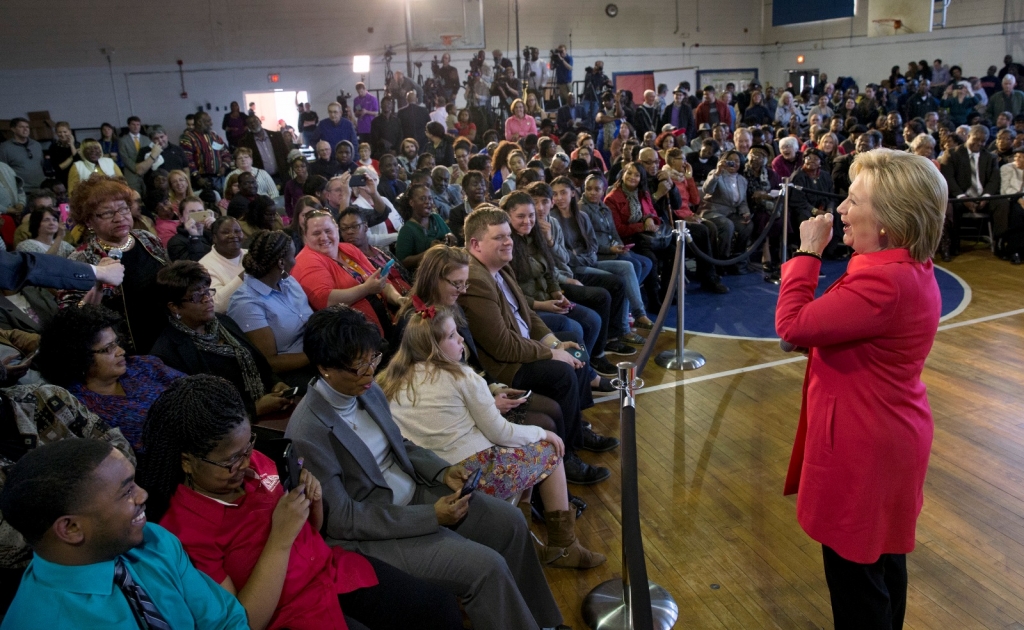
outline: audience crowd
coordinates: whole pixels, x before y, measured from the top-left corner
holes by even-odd
[[[966,227],[989,236],[996,254],[1019,265],[1024,243],[1024,67],[1009,58],[979,79],[940,62],[912,62],[879,82],[822,79],[801,91],[789,85],[704,86],[698,96],[687,82],[638,95],[614,89],[598,59],[574,82],[574,59],[559,45],[546,63],[533,48],[519,73],[501,51],[474,56],[465,83],[445,54],[422,84],[396,72],[379,100],[360,82],[351,109],[343,98],[327,105],[327,120],[302,103],[298,129],[264,130],[260,117],[234,103],[217,132],[207,112],[193,114],[175,143],[162,126],[131,116],[120,134],[110,123],[80,143],[63,121],[46,149],[32,137],[29,121],[14,117],[0,155],[0,263],[0,414],[6,436],[0,456],[0,576],[7,593],[5,627],[44,626],[321,628],[462,628],[464,614],[474,627],[550,628],[563,622],[542,568],[589,568],[603,564],[602,541],[578,538],[575,524],[588,506],[569,489],[610,477],[597,454],[616,450],[619,440],[595,432],[584,416],[596,393],[613,392],[614,359],[635,355],[663,302],[674,253],[673,223],[684,220],[701,254],[687,272],[703,291],[726,294],[721,276],[759,271],[776,281],[783,252],[780,183],[791,181],[789,226],[834,211],[848,191],[853,156],[884,146],[928,157],[947,180],[950,196],[943,239],[934,255],[948,261],[959,253]],[[838,217],[826,257],[849,258]],[[55,256],[76,273],[71,281],[41,272]],[[764,230],[766,245],[740,257]]]

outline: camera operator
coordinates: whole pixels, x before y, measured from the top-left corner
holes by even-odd
[[[505,111],[509,111],[510,104],[514,100],[521,97],[520,84],[519,80],[515,77],[514,68],[510,67],[504,67],[504,72],[495,79],[492,85],[492,93],[500,97],[501,101],[501,108]]]
[[[607,89],[613,89],[612,81],[603,73],[604,64],[602,60],[597,60],[593,67],[587,67],[584,82],[584,90],[582,102],[584,124],[589,128],[593,129],[602,93]]]
[[[537,91],[543,97],[543,91],[549,80],[549,71],[547,63],[543,62],[539,60],[539,49],[535,47],[529,47],[524,50],[523,74],[521,75],[527,79],[528,89]]]
[[[405,107],[408,103],[406,96],[407,92],[411,90],[416,92],[418,100],[423,99],[423,91],[420,85],[404,75],[401,71],[394,71],[392,80],[388,85],[386,90],[388,95],[392,97],[398,105],[399,108]]]
[[[450,54],[444,53],[441,58],[441,62],[439,66],[436,54],[431,62],[431,70],[436,80],[437,88],[437,93],[445,98],[446,102],[453,102],[461,86],[459,73],[457,69],[450,65],[451,59]]]
[[[551,51],[551,69],[554,71],[559,92],[562,103],[567,102],[569,93],[571,89],[572,79],[573,60],[571,56],[567,54],[566,46],[562,43],[558,48]]]

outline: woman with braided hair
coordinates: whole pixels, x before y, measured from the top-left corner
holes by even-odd
[[[230,383],[214,375],[197,375],[178,380],[154,404],[145,423],[143,439],[148,454],[146,462],[138,468],[137,479],[148,491],[147,516],[177,536],[196,567],[237,597],[244,608],[251,628],[331,629],[358,628],[461,628],[461,618],[454,597],[378,560],[326,544],[319,531],[324,519],[321,484],[307,469],[301,471],[296,489],[284,488],[273,461],[257,450],[245,403]]]
[[[228,316],[237,323],[247,338],[263,355],[280,378],[287,383],[303,389],[316,372],[309,367],[309,361],[303,350],[303,337],[306,322],[313,313],[304,291],[297,281],[289,275],[295,264],[295,252],[292,240],[284,231],[258,231],[254,236],[248,252],[241,261],[245,271],[242,284],[233,294],[228,309]]]
[[[256,417],[275,413],[290,408],[292,401],[280,394],[289,388],[286,383],[278,381],[265,357],[250,343],[236,323],[228,316],[215,313],[213,300],[216,290],[210,287],[211,277],[200,264],[192,261],[175,261],[160,272],[157,277],[160,303],[165,305],[169,315],[167,326],[154,345],[152,352],[170,366],[187,374],[218,374],[231,382],[242,396],[250,416]]]

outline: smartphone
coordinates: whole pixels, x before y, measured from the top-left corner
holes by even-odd
[[[510,399],[514,400],[525,399],[529,397],[532,393],[532,390],[527,390],[525,393],[517,395],[509,396]]]
[[[628,243],[623,245],[623,248],[628,251],[634,248],[635,247],[635,243]]]
[[[280,396],[286,398],[293,398],[299,394],[300,388],[297,386],[287,389],[280,393]]]
[[[214,215],[213,211],[209,210],[204,210],[202,211],[197,211],[189,213],[190,218],[196,222],[202,224],[208,219],[213,219]]]
[[[69,213],[69,203],[64,203],[59,205],[60,218],[60,222],[66,225],[68,221]]]
[[[303,464],[303,459],[297,456],[291,440],[286,438],[280,438],[271,440],[262,445],[260,451],[269,456],[275,462],[280,480],[286,492],[289,492],[300,485],[300,475]]]
[[[482,469],[477,469],[467,480],[461,490],[459,497],[460,499],[475,491],[479,484],[480,479],[482,475]]]
[[[350,176],[352,177],[349,180],[349,187],[356,187],[367,186],[368,177],[364,174],[358,174]]]
[[[382,278],[388,276],[395,263],[395,259],[391,259],[382,267],[380,271],[380,275]]]
[[[588,363],[590,357],[586,350],[581,348],[577,349],[573,348],[568,350],[569,354],[578,360],[584,363]]]
[[[31,361],[35,357],[38,352],[38,349],[16,360],[9,364],[10,367],[18,366]]]

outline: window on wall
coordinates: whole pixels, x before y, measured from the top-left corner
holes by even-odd
[[[855,15],[855,0],[773,0],[772,11],[772,20],[773,26],[777,26],[806,23],[839,18],[851,17]]]

